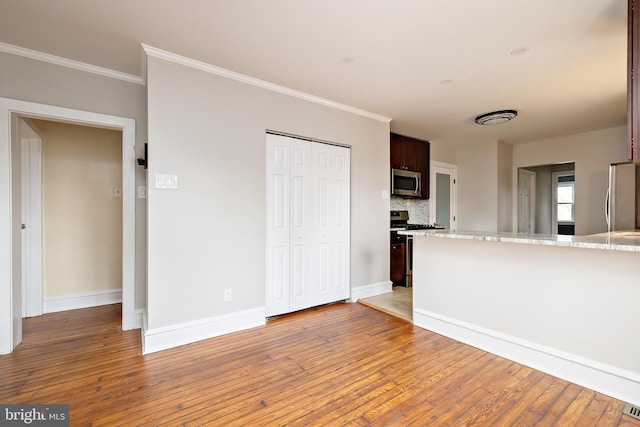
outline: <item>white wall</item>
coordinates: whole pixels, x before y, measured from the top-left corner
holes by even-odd
[[[473,144],[457,147],[458,180],[458,230],[471,231],[497,231],[498,223],[498,144],[495,140],[490,142]]]
[[[389,278],[388,224],[389,200],[381,199],[381,192],[389,187],[389,123],[342,111],[150,56],[147,63],[148,80],[149,178],[153,182],[155,174],[174,174],[178,176],[179,190],[148,189],[148,329],[168,327],[265,306],[265,131],[272,130],[351,146],[351,287],[386,282]],[[223,303],[224,288],[233,288],[233,301]]]
[[[456,164],[457,160],[456,155],[456,148],[453,144],[449,144],[438,141],[430,141],[430,158],[432,161],[436,161],[444,163]]]
[[[513,151],[513,165],[514,171],[521,167],[526,167],[571,162],[575,162],[576,181],[575,186],[575,235],[585,235],[603,232],[607,229],[604,214],[604,200],[608,184],[608,168],[610,163],[626,161],[626,125],[607,129],[529,143],[515,145]],[[517,203],[514,207],[513,217],[514,226],[517,226]],[[517,185],[514,181],[514,201],[517,196]]]
[[[497,164],[497,210],[498,214],[497,223],[497,231],[502,231],[507,232],[512,230],[512,189],[513,185],[512,172],[513,145],[498,141],[497,146],[497,155],[498,159]]]
[[[136,122],[136,151],[141,157],[146,136],[146,88],[141,85],[47,63],[6,53],[0,51],[0,69],[2,73],[0,80],[0,97],[3,97],[124,117],[133,118]],[[135,307],[140,308],[144,307],[145,277],[145,215],[146,205],[144,199],[136,199],[136,288]],[[136,185],[146,185],[146,174],[142,168],[136,168]],[[0,209],[7,207],[9,194],[3,187],[0,191]],[[10,227],[3,223],[0,227]]]

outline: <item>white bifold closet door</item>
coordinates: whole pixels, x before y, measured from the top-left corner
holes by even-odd
[[[349,148],[267,133],[267,153],[266,176],[267,185],[266,254],[266,315],[272,316],[350,298],[350,152]]]

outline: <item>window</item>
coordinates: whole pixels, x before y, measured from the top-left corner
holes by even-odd
[[[552,172],[552,179],[553,188],[552,193],[552,232],[561,235],[575,235],[575,175],[574,171],[563,171],[561,172]]]
[[[574,223],[574,199],[575,191],[574,187],[575,179],[575,175],[559,175],[557,178],[557,202],[556,206],[557,212],[557,221],[560,223]]]

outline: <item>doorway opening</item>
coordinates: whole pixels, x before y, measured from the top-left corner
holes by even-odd
[[[122,302],[122,131],[45,120],[24,118],[20,125],[22,156],[23,270],[22,317],[31,317],[54,312]]]
[[[431,162],[430,183],[430,197],[429,201],[430,219],[430,223],[442,226],[448,230],[457,231],[457,165],[433,161]]]
[[[517,206],[518,232],[526,232],[555,235],[562,234],[574,234],[575,227],[574,216],[574,197],[573,187],[575,183],[575,162],[557,164],[535,165],[518,168],[517,192],[518,202]],[[560,190],[562,194],[558,193],[559,176],[564,181],[568,179],[572,182],[561,183],[561,187],[570,184],[571,188],[565,188]]]
[[[0,98],[0,151],[11,155],[0,157],[3,172],[0,181],[4,195],[0,197],[0,254],[4,255],[0,264],[0,310],[3,314],[0,318],[0,354],[10,353],[22,340],[22,235],[21,170],[21,139],[18,133],[18,123],[21,118],[41,119],[122,131],[122,150],[121,154],[122,166],[122,234],[121,255],[122,277],[122,330],[128,330],[140,326],[135,317],[135,182],[135,121],[132,119],[4,98]]]

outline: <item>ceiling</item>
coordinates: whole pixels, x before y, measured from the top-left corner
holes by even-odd
[[[54,0],[0,0],[0,42],[14,45],[134,75],[141,75],[142,52],[141,43],[326,99],[392,118],[391,127],[394,132],[441,143],[460,144],[499,140],[509,143],[520,143],[622,125],[626,123],[626,0],[455,0]],[[513,121],[501,125],[481,126],[474,124],[475,115],[500,109],[516,109],[520,113]]]

